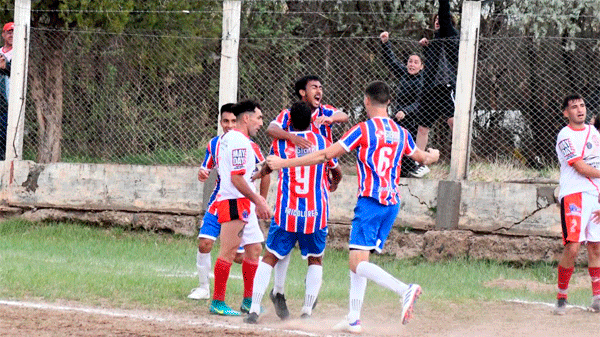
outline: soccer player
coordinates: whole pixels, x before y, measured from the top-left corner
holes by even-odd
[[[348,116],[331,105],[322,105],[323,89],[320,77],[313,75],[308,75],[297,80],[294,85],[295,93],[300,100],[308,103],[312,110],[311,119],[310,130],[315,133],[323,136],[331,142],[333,142],[332,129],[333,124],[338,123],[343,123],[348,121]],[[291,116],[290,109],[285,109],[280,112],[276,119],[271,122],[266,131],[268,135],[275,139],[287,140],[301,148],[309,148],[314,145],[308,140],[293,133],[294,128],[291,124]],[[286,318],[289,314],[284,293],[284,286],[287,269],[289,265],[289,255],[278,262],[274,270],[274,287],[272,292],[270,292],[270,297],[275,306],[277,315],[281,318]]]
[[[389,87],[386,83],[378,81],[368,85],[365,91],[364,103],[369,119],[352,127],[339,141],[327,148],[298,158],[282,159],[276,156],[267,156],[267,163],[271,169],[310,165],[324,162],[356,149],[358,188],[358,197],[349,242],[350,293],[349,298],[350,311],[346,318],[333,329],[357,333],[361,332],[360,313],[368,279],[393,291],[400,296],[402,307],[402,323],[406,324],[412,316],[413,306],[421,291],[421,287],[415,284],[407,285],[394,277],[378,266],[368,261],[372,250],[381,252],[398,212],[400,199],[398,188],[402,155],[407,155],[418,162],[426,165],[436,162],[439,158],[439,151],[431,148],[426,152],[417,148],[410,134],[388,117],[387,108],[390,102],[391,92]]]
[[[210,308],[211,313],[234,316],[240,315],[238,311],[233,310],[224,302],[227,282],[231,265],[241,241],[245,226],[249,223],[252,212],[260,219],[270,219],[271,213],[264,197],[256,193],[254,184],[250,181],[256,167],[255,154],[255,148],[249,137],[255,136],[262,125],[262,113],[258,104],[248,100],[234,105],[232,109],[236,119],[236,125],[234,129],[224,134],[219,143],[217,151],[218,174],[221,180],[218,194],[211,208],[215,209],[221,229],[221,242],[219,254],[214,269],[214,285],[213,298]],[[251,297],[253,280],[259,261],[245,261],[241,264],[244,277],[244,298]]]
[[[207,204],[207,210],[203,218],[203,222],[198,235],[199,240],[196,265],[199,279],[199,286],[191,291],[187,298],[198,300],[210,298],[209,279],[209,274],[211,267],[211,251],[215,241],[220,234],[221,227],[217,219],[216,209],[212,206],[219,190],[220,179],[217,175],[216,184]],[[250,214],[249,224],[245,227],[240,246],[233,261],[242,264],[243,270],[257,263],[262,249],[261,243],[265,240],[255,214]],[[207,146],[206,155],[198,173],[198,179],[203,182],[207,180],[211,169],[216,168],[216,154],[221,135],[210,140]],[[236,118],[232,111],[234,104],[230,103],[222,106],[220,111],[221,115],[220,123],[224,134],[234,128],[236,123]],[[268,178],[261,180],[260,193],[266,199],[270,182]],[[242,303],[240,310],[246,313],[249,309],[251,300],[251,293]],[[257,163],[265,160],[256,143],[252,143],[255,149],[255,155]]]
[[[589,310],[596,312],[600,312],[600,168],[600,134],[594,127],[585,124],[586,112],[585,102],[581,96],[575,94],[564,97],[562,106],[563,114],[568,120],[568,124],[558,133],[556,148],[558,158],[560,165],[560,193],[559,193],[564,250],[558,265],[558,284],[557,303],[553,313],[564,316],[566,310],[568,286],[573,272],[575,259],[582,243],[586,244],[588,252],[588,270],[591,278],[593,299]]]
[[[279,173],[275,213],[271,223],[262,260],[259,265],[255,276],[251,308],[248,316],[244,318],[244,322],[253,324],[257,323],[262,299],[269,283],[272,270],[277,262],[288,255],[298,242],[303,258],[308,260],[308,268],[305,280],[306,292],[304,304],[302,308],[302,317],[310,317],[322,283],[322,259],[326,242],[327,231],[329,181],[328,176],[328,169],[332,169],[334,179],[331,184],[334,191],[342,177],[342,173],[335,160],[316,165],[281,169]],[[324,137],[309,131],[311,120],[311,108],[306,102],[300,101],[291,106],[291,123],[296,131],[290,132],[311,142],[313,146],[306,149],[298,147],[289,140],[275,140],[272,147],[272,153],[283,158],[294,158],[326,148],[331,143]],[[261,174],[269,174],[268,166],[264,165]]]

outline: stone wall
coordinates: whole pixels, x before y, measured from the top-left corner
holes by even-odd
[[[559,215],[555,197],[556,184],[522,184],[471,182],[441,182],[424,179],[402,179],[401,184],[402,205],[384,252],[403,258],[422,256],[429,260],[463,257],[521,262],[532,261],[551,261],[556,259],[562,248]],[[196,179],[197,169],[192,167],[79,164],[58,163],[42,165],[27,161],[4,162],[0,193],[4,211],[33,221],[52,220],[61,221],[72,219],[102,226],[113,226],[179,233],[184,235],[195,236],[201,220],[204,185]],[[347,249],[347,241],[356,198],[357,177],[346,174],[337,191],[331,194],[329,246]],[[272,182],[268,200],[273,206],[275,197],[276,175],[272,173]],[[438,200],[438,195],[445,195],[444,200]]]

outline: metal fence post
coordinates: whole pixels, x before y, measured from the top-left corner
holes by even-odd
[[[223,5],[222,38],[221,46],[220,67],[219,98],[218,110],[224,104],[237,102],[238,82],[238,55],[240,30],[241,0],[224,0]],[[207,203],[216,181],[216,174],[212,173],[204,184],[203,193],[203,209],[206,209]],[[219,136],[223,132],[220,124],[218,121],[217,126]]]
[[[460,180],[467,179],[469,158],[472,123],[472,109],[474,105],[477,57],[477,51],[481,13],[481,3],[478,1],[464,1],[461,18],[461,37],[459,49],[459,59],[457,75],[457,81],[455,101],[455,114],[452,139],[451,162],[449,180]]]
[[[26,98],[27,72],[29,47],[30,40],[29,37],[31,10],[31,0],[16,0],[15,5],[14,20],[15,24],[13,46],[13,55],[9,85],[7,134],[5,151],[7,160],[14,159],[21,159],[23,152],[23,140]]]

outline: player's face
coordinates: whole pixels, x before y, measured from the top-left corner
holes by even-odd
[[[233,113],[229,112],[223,112],[221,116],[221,120],[220,122],[224,133],[226,133],[236,127],[236,117]]]
[[[4,40],[7,45],[11,46],[13,45],[13,41],[14,31],[12,30],[8,30],[10,31],[4,31],[2,32],[2,36]]]
[[[586,107],[583,99],[575,99],[568,102],[568,106],[564,111],[564,116],[568,118],[569,122],[572,126],[581,126],[585,123],[586,113]]]
[[[258,130],[262,127],[263,123],[263,118],[261,110],[259,108],[255,108],[254,113],[252,114],[248,114],[249,118],[248,123],[248,130],[249,136],[254,137],[258,132]]]
[[[310,104],[313,109],[319,108],[323,94],[323,88],[320,81],[312,81],[308,81],[307,85],[305,90],[300,90],[300,95],[302,96],[302,100]]]
[[[411,55],[408,60],[407,63],[407,69],[409,74],[411,75],[415,75],[419,73],[423,68],[423,66],[421,58],[417,55]]]

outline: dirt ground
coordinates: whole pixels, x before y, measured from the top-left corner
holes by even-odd
[[[244,324],[241,317],[221,317],[210,315],[204,307],[196,316],[161,312],[114,310],[110,308],[93,308],[81,306],[76,303],[53,304],[12,301],[0,301],[0,336],[231,336],[345,336],[330,329],[345,313],[345,309],[337,306],[320,305],[310,320],[292,318],[282,323],[270,309],[262,315],[257,326]],[[363,310],[362,318],[363,332],[360,336],[566,336],[600,336],[600,314],[595,314],[578,307],[571,307],[565,316],[553,316],[550,305],[539,303],[495,302],[436,305],[427,302],[418,304],[413,320],[406,326],[401,325],[397,308],[371,306]],[[297,317],[296,313],[292,312],[292,317]]]

